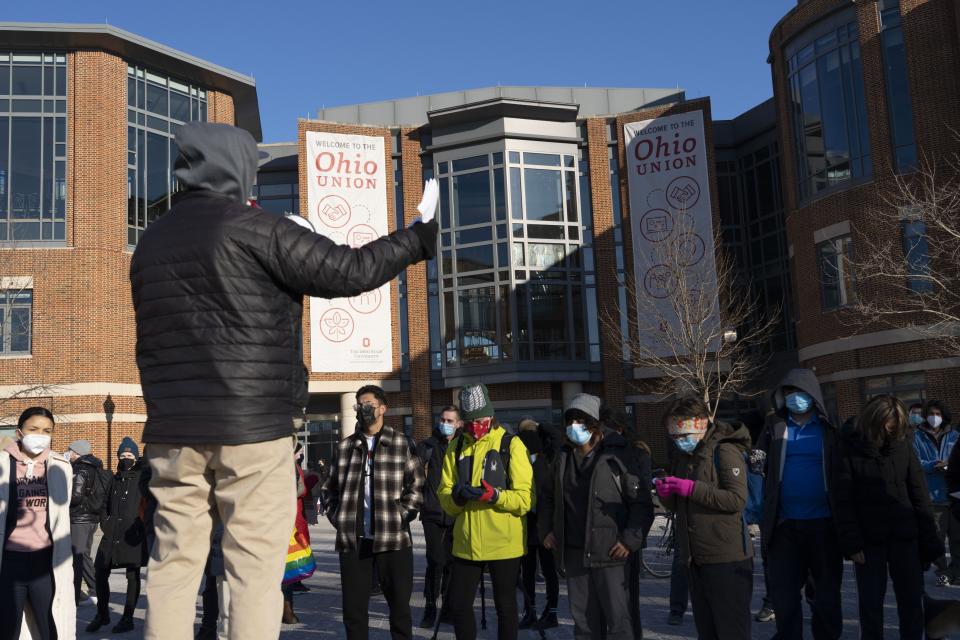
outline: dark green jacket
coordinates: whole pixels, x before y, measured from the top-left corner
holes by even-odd
[[[739,424],[735,427],[725,422],[714,422],[697,448],[690,454],[679,452],[674,457],[672,476],[696,481],[693,493],[688,499],[674,495],[660,500],[663,506],[677,514],[676,524],[678,552],[695,564],[715,564],[740,561],[752,557],[753,551],[743,514],[748,498],[748,470],[744,455],[749,450],[751,439],[748,429]]]

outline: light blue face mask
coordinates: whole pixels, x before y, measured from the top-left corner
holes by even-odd
[[[438,428],[441,434],[446,437],[450,437],[455,433],[456,429],[455,425],[443,422],[438,423]]]
[[[585,425],[581,423],[576,423],[566,426],[566,434],[569,440],[578,446],[582,446],[590,441],[591,434]]]
[[[909,419],[909,424],[914,427],[922,425],[924,422],[924,417],[920,414],[910,414]]]
[[[702,438],[701,436],[691,434],[687,434],[673,440],[674,444],[683,452],[689,454],[695,450]]]
[[[535,463],[537,458],[537,454],[529,454],[530,463],[533,464]]]
[[[791,413],[799,415],[805,414],[809,412],[813,405],[813,400],[809,394],[801,391],[790,393],[786,398],[786,406]]]

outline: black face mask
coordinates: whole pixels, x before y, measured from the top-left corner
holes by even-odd
[[[363,404],[357,411],[357,419],[362,428],[366,428],[375,423],[377,419],[375,414],[376,408],[371,405]]]
[[[119,462],[118,467],[120,471],[125,471],[130,469],[134,466],[135,462],[134,460],[126,459],[121,459]]]

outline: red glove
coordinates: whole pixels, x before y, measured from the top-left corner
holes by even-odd
[[[483,503],[487,503],[491,504],[496,503],[499,497],[499,491],[491,485],[485,480],[481,480],[481,484],[483,489],[483,494],[477,499]]]
[[[695,485],[695,481],[687,479],[683,479],[674,477],[666,477],[663,482],[669,486],[668,490],[669,492],[688,499],[693,493]]]

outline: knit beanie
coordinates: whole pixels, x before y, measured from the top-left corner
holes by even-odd
[[[569,405],[566,409],[565,413],[574,410],[578,410],[582,412],[595,420],[599,420],[601,401],[599,397],[584,393],[580,393],[573,397]]]
[[[128,452],[133,454],[135,458],[139,458],[139,450],[135,441],[129,437],[124,437],[119,445],[117,452],[117,456],[120,457],[124,453]]]
[[[92,444],[87,440],[76,440],[69,445],[68,450],[80,456],[90,455],[92,452]]]
[[[462,420],[466,422],[476,420],[487,417],[493,417],[494,413],[494,408],[489,398],[489,394],[486,385],[480,384],[467,386],[461,389],[459,398]]]

